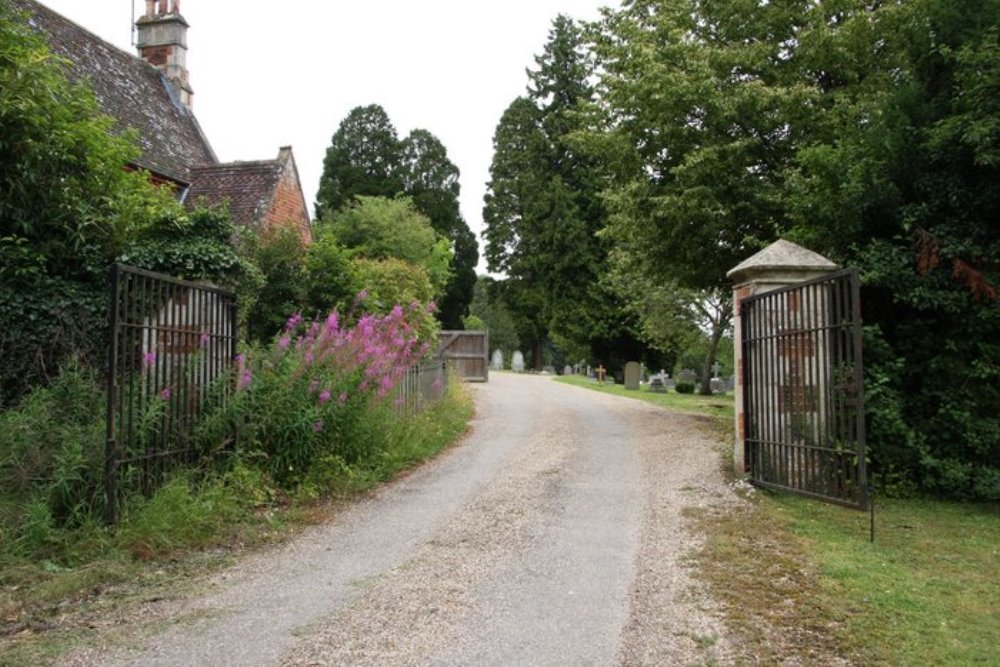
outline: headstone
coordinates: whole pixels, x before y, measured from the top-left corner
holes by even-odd
[[[542,374],[550,375],[554,375],[556,374],[555,367],[550,365],[548,365],[543,367]]]
[[[676,384],[674,380],[668,375],[664,375],[662,379],[663,385],[665,388],[665,390],[670,390],[675,388]]]
[[[626,362],[624,373],[624,385],[626,390],[639,390],[640,373],[641,371],[639,362]]]
[[[604,383],[606,374],[606,371],[602,365],[599,365],[595,372],[596,374],[596,378],[599,383]]]
[[[735,375],[731,375],[726,381],[726,392],[730,392],[734,391],[735,387]]]
[[[685,383],[693,385],[697,383],[697,375],[693,370],[689,369],[684,369],[678,374],[677,381],[679,383]]]
[[[512,357],[511,370],[519,373],[524,371],[524,359],[523,354],[519,351],[515,351]]]
[[[725,393],[726,389],[726,384],[724,380],[720,378],[711,378],[710,383],[710,389],[711,393],[715,394],[720,393]]]
[[[565,365],[562,373],[564,376],[568,376],[574,374],[573,368],[571,366],[567,365]]]
[[[503,370],[504,364],[504,356],[502,351],[498,347],[493,353],[491,363],[491,370]]]
[[[652,375],[649,381],[649,390],[654,393],[666,393],[668,389],[666,382],[670,380],[669,376],[662,371],[660,373]]]

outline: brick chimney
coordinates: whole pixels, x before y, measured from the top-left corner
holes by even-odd
[[[189,81],[186,59],[187,48],[186,35],[189,26],[180,13],[180,0],[146,0],[145,14],[137,20],[137,48],[140,57],[161,71],[172,85],[182,104],[189,109],[192,109],[193,93]]]

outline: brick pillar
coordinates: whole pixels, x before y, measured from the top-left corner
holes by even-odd
[[[746,420],[744,400],[744,369],[741,310],[741,301],[749,296],[789,286],[822,276],[839,268],[835,263],[805,248],[784,240],[779,240],[746,260],[728,272],[727,276],[734,282],[734,324],[735,412],[734,471],[737,476],[742,476],[746,473],[745,456]]]

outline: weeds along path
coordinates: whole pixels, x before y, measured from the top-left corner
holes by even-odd
[[[735,503],[721,477],[716,438],[699,418],[675,414],[642,403],[559,384],[542,377],[494,374],[489,384],[475,387],[478,411],[473,431],[463,444],[286,545],[253,556],[217,577],[205,595],[177,606],[166,631],[141,645],[99,655],[89,651],[67,657],[70,664],[194,665],[355,664],[701,664],[728,660],[732,653],[711,599],[691,580],[683,558],[697,543],[685,520],[686,509]]]

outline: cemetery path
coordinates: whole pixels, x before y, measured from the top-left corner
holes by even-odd
[[[725,485],[720,470],[717,438],[701,418],[665,411],[641,402],[556,383],[545,377],[494,374],[489,384],[475,386],[477,413],[472,432],[461,445],[288,543],[247,558],[213,579],[203,596],[171,604],[163,633],[111,654],[77,653],[67,664],[194,665],[409,664],[700,664],[732,661],[731,647],[711,598],[692,578],[683,558],[699,543],[685,518],[692,508],[722,507],[738,501]]]

